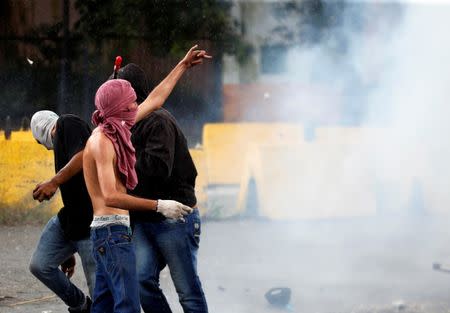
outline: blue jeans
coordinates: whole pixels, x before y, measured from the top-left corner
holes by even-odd
[[[169,219],[156,223],[146,223],[136,222],[134,232],[134,238],[136,246],[137,268],[140,287],[140,297],[143,310],[147,313],[161,313],[172,312],[165,297],[160,289],[159,278],[161,270],[168,265],[174,285],[178,294],[180,303],[185,313],[208,312],[207,304],[197,272],[197,253],[199,246],[201,227],[201,223],[198,210],[194,210],[194,212],[185,217],[185,221]]]
[[[96,272],[96,282],[91,310],[92,313],[140,313],[139,294],[138,283],[136,271],[136,261],[134,245],[131,239],[131,232],[129,227],[118,225],[96,228],[91,229],[91,238],[93,245],[93,253],[97,265]]]
[[[92,247],[91,242],[88,238],[84,240],[74,241],[68,240],[65,236],[60,224],[58,217],[54,216],[49,220],[42,233],[36,248],[32,256],[29,267],[31,273],[58,296],[67,305],[74,308],[82,305],[85,300],[85,296],[81,290],[73,284],[59,268],[59,265],[69,258],[72,255],[77,252],[80,256],[89,291],[91,295],[94,287],[95,277],[95,262],[92,256]]]

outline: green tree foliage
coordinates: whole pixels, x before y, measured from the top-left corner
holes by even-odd
[[[231,2],[206,0],[186,1],[172,1],[156,0],[152,1],[140,0],[121,0],[115,1],[89,0],[76,0],[75,5],[80,14],[80,18],[76,24],[76,31],[82,36],[95,41],[105,39],[119,39],[123,41],[135,39],[142,39],[151,42],[150,48],[153,55],[160,56],[172,55],[177,57],[184,53],[193,40],[202,40],[214,42],[215,52],[235,52],[240,41],[236,33],[236,25],[230,14]]]
[[[226,1],[200,0],[190,1],[168,0],[117,0],[113,1],[99,0],[60,0],[54,3],[61,11],[63,4],[70,2],[77,11],[70,14],[70,25],[74,25],[65,38],[63,17],[54,23],[36,25],[23,36],[2,41],[3,47],[0,55],[4,56],[8,68],[0,76],[0,82],[9,87],[0,93],[7,102],[0,111],[0,127],[7,113],[11,116],[15,124],[25,115],[30,116],[35,110],[44,109],[55,110],[59,113],[76,113],[88,121],[93,108],[93,98],[96,90],[112,71],[112,62],[117,54],[122,55],[126,63],[132,60],[139,62],[135,52],[140,51],[138,56],[147,55],[166,60],[161,62],[170,66],[178,59],[196,42],[213,54],[211,80],[214,86],[209,89],[207,97],[182,84],[175,91],[171,102],[188,112],[196,112],[196,116],[205,117],[205,121],[218,120],[221,115],[221,54],[226,53],[236,54],[242,61],[244,52],[250,48],[241,41],[237,31],[239,27],[230,13],[232,3]],[[17,36],[7,22],[11,10],[25,11],[20,9],[20,0],[2,0],[0,17],[5,17],[0,23],[0,30],[3,36]],[[12,46],[34,46],[32,55],[21,55],[13,51]],[[155,70],[153,81],[159,81],[167,69]],[[67,68],[62,72],[63,49],[66,52]],[[60,83],[62,73],[66,79],[66,86],[63,94]],[[35,62],[31,65],[26,61],[27,57]],[[179,116],[186,116],[185,111],[180,112]],[[59,97],[64,94],[64,101]]]

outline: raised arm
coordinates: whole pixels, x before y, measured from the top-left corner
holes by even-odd
[[[189,50],[185,56],[174,68],[160,84],[152,90],[152,91],[144,101],[139,105],[136,119],[136,123],[144,118],[152,112],[162,107],[164,103],[181,77],[187,69],[196,65],[203,63],[203,59],[208,59],[213,58],[204,50],[197,50],[198,45],[195,45]]]

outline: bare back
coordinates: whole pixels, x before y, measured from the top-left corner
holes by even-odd
[[[97,128],[96,128],[87,142],[83,155],[83,171],[86,184],[92,203],[95,216],[120,214],[123,215],[128,215],[128,210],[118,208],[107,205],[108,201],[106,197],[108,193],[105,189],[114,189],[121,193],[126,193],[126,189],[122,182],[117,168],[116,155],[112,142]]]

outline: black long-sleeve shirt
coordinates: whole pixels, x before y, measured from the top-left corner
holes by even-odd
[[[64,232],[68,239],[77,240],[89,238],[90,230],[90,225],[93,215],[92,205],[90,199],[85,183],[82,170],[60,186],[61,196],[64,206],[58,213],[58,217]],[[57,173],[79,152],[84,149],[86,143],[91,133],[91,128],[87,123],[74,115],[69,114],[60,116],[56,124],[56,131],[54,141],[54,149],[55,171]]]
[[[136,170],[138,178],[138,184],[131,194],[148,199],[155,199],[175,200],[192,207],[196,205],[195,188],[195,181],[197,172],[189,151],[186,138],[177,123],[174,117],[165,109],[159,109],[151,114],[146,118],[135,125],[132,129],[132,135],[131,139],[136,152]],[[139,221],[150,222],[163,220],[165,218],[161,214],[154,212],[135,212],[131,212],[133,222]]]

